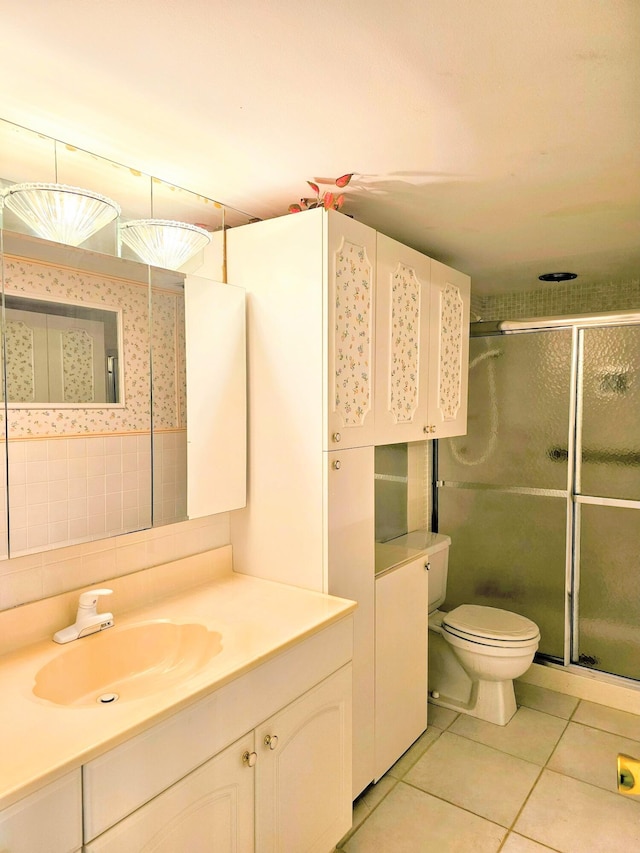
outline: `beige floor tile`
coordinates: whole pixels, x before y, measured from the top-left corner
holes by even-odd
[[[579,698],[523,682],[515,681],[514,685],[516,699],[518,706],[523,706],[540,711],[565,719],[569,719],[579,703]]]
[[[378,784],[370,785],[360,797],[371,812],[392,789],[397,783],[397,779],[387,774],[379,780]]]
[[[609,853],[640,850],[640,803],[595,787],[545,769],[514,827],[515,831],[564,853]]]
[[[536,842],[514,833],[510,833],[504,845],[501,849],[500,853],[548,853],[552,848],[540,844]]]
[[[527,708],[521,707],[506,726],[496,725],[461,714],[448,730],[449,731],[493,747],[525,760],[544,766],[567,725],[566,721],[551,715]]]
[[[640,741],[635,741],[610,733],[571,722],[561,738],[547,766],[548,768],[613,792],[617,792],[617,755],[620,752],[640,757]]]
[[[450,726],[459,715],[456,711],[455,711],[438,706],[430,702],[428,705],[428,725],[444,730]]]
[[[405,782],[506,827],[511,826],[540,773],[539,766],[449,732],[444,732],[440,738],[404,777]]]
[[[442,730],[435,728],[428,728],[389,770],[386,774],[397,779],[403,778],[406,773],[442,734]]]
[[[506,830],[501,827],[400,782],[374,811],[369,818],[346,842],[342,848],[347,853],[472,853],[497,853]]]
[[[572,720],[632,739],[640,741],[640,716],[626,712],[610,708],[594,703],[586,701],[581,701],[579,706]]]

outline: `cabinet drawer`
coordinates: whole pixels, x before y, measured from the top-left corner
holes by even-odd
[[[85,846],[84,853],[138,853],[142,850],[163,853],[214,850],[220,853],[252,853],[254,845],[254,771],[242,761],[243,752],[252,752],[255,738],[251,732],[96,839]]]
[[[78,769],[0,812],[0,850],[12,853],[34,853],[34,851],[47,851],[47,853],[70,853],[80,849],[82,842],[82,830],[81,771]]]
[[[84,840],[88,842],[166,789],[274,713],[349,661],[352,656],[353,628],[351,616],[317,633],[271,660],[229,683],[209,696],[85,765],[83,769],[84,815]]]

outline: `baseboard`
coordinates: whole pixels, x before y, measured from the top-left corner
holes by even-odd
[[[578,674],[552,664],[534,664],[518,679],[519,681],[545,688],[620,710],[640,715],[640,684],[636,687],[615,683],[604,674],[587,671],[583,674]]]

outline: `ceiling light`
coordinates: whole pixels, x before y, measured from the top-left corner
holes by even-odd
[[[538,277],[540,281],[551,282],[561,282],[571,280],[577,278],[577,274],[568,272],[555,272],[551,273],[543,274]]]
[[[22,183],[10,186],[2,194],[4,205],[14,213],[40,237],[73,246],[78,246],[99,230],[120,215],[120,206],[110,199],[86,189],[54,183]]]
[[[146,263],[168,269],[178,270],[191,257],[206,246],[211,240],[210,234],[200,227],[186,223],[167,220],[148,219],[144,220],[132,220],[120,225],[120,234],[123,242],[128,246]]]

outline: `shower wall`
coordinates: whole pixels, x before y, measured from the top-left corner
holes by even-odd
[[[569,328],[471,339],[470,353],[469,416],[467,436],[439,442],[438,497],[438,528],[452,537],[446,608],[470,602],[513,610],[534,620],[541,628],[540,653],[566,665],[574,664],[640,680],[640,473],[640,325],[603,328]]]

